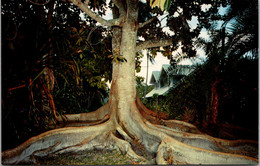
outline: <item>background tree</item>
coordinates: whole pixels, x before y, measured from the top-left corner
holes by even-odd
[[[209,35],[209,39],[198,39],[197,45],[205,49],[208,58],[204,65],[198,66],[196,72],[187,78],[181,85],[169,92],[165,100],[168,107],[172,108],[171,117],[193,123],[203,131],[215,136],[219,137],[232,139],[237,138],[250,138],[257,139],[257,131],[256,127],[258,122],[257,113],[258,113],[257,102],[258,66],[258,51],[257,40],[258,32],[256,28],[258,23],[256,19],[257,11],[257,6],[252,1],[248,2],[242,6],[238,5],[239,2],[233,1],[226,15],[224,15],[225,21],[220,29],[216,29],[216,24],[210,28]],[[243,129],[244,135],[239,134]],[[243,127],[239,130],[238,126]],[[245,132],[247,127],[249,130]]]
[[[48,3],[39,2],[39,5],[29,1],[21,1],[17,3],[13,1],[2,1],[2,7],[3,30],[2,47],[3,53],[2,57],[5,62],[2,65],[3,76],[2,92],[2,100],[3,150],[17,146],[29,138],[50,129],[49,123],[56,120],[54,114],[76,113],[93,111],[103,105],[108,95],[107,88],[104,83],[111,78],[112,67],[111,66],[111,60],[108,56],[111,49],[111,37],[107,35],[105,30],[101,26],[92,27],[83,22],[79,16],[79,10],[73,5],[52,1]],[[93,20],[87,17],[86,20],[93,25]]]
[[[204,47],[209,57],[209,64],[212,64],[212,68],[216,68],[214,74],[216,78],[214,83],[212,84],[211,101],[215,100],[215,104],[219,105],[219,95],[226,96],[223,94],[221,94],[221,89],[227,89],[227,84],[229,84],[231,80],[229,78],[235,75],[234,68],[238,67],[236,70],[244,70],[236,65],[238,64],[247,63],[248,58],[254,61],[254,58],[257,62],[258,52],[257,39],[258,33],[257,28],[257,19],[256,21],[258,7],[256,6],[257,2],[255,1],[249,1],[241,7],[241,4],[238,5],[237,2],[232,1],[230,5],[231,5],[226,15],[223,16],[225,21],[221,29],[217,30],[212,30],[211,36],[211,40],[208,42],[204,42]],[[212,106],[213,102],[209,108],[214,108],[214,110],[208,111],[212,119],[211,121],[216,125],[216,121],[219,113],[218,106]],[[257,80],[255,79],[250,86],[247,86],[249,92],[250,87],[256,87]],[[248,75],[256,74],[257,70],[251,70]],[[233,21],[230,28],[227,27],[229,21]],[[249,29],[246,24],[252,25]],[[236,87],[236,85],[234,84],[231,86]],[[235,91],[228,94],[236,93]],[[224,113],[222,110],[222,117]],[[229,70],[233,70],[232,72]],[[235,96],[232,97],[236,98]]]
[[[114,0],[108,5],[113,12],[113,19],[109,20],[103,19],[100,15],[104,6],[104,1],[72,0],[70,2],[77,6],[90,17],[103,25],[112,29],[112,43],[113,61],[112,84],[108,103],[96,111],[89,113],[66,116],[68,122],[79,122],[84,123],[85,127],[67,127],[46,132],[30,139],[23,144],[14,149],[3,152],[2,155],[4,163],[16,163],[33,156],[41,156],[50,153],[59,153],[89,149],[93,149],[94,147],[112,149],[118,149],[135,158],[144,159],[143,157],[135,153],[130,145],[137,144],[143,146],[144,152],[156,154],[156,163],[163,164],[175,162],[182,163],[191,163],[195,164],[202,163],[256,163],[255,155],[246,152],[245,146],[254,147],[255,141],[234,141],[222,140],[203,134],[193,125],[183,122],[168,120],[158,120],[154,117],[154,113],[146,108],[141,102],[136,92],[135,67],[135,62],[136,52],[143,49],[154,48],[149,51],[154,52],[161,47],[165,47],[171,51],[177,50],[177,43],[182,42],[183,46],[182,49],[191,56],[196,54],[192,45],[192,38],[199,34],[200,25],[196,30],[190,30],[187,20],[191,20],[191,16],[199,16],[199,22],[203,21],[202,17],[211,16],[217,8],[224,1],[199,1],[198,3],[191,1],[171,1],[169,8],[167,17],[167,26],[175,32],[173,36],[163,32],[157,17],[163,13],[159,8],[151,9],[148,4],[151,2],[145,3],[133,0],[120,1]],[[211,4],[212,8],[208,11],[204,12],[200,9],[202,4]],[[142,36],[145,41],[138,41],[138,36]],[[91,8],[101,11],[100,13],[95,13]],[[230,148],[235,146],[237,150],[233,150]],[[243,155],[244,153],[252,157]]]

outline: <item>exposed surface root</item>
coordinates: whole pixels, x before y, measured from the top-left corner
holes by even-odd
[[[185,122],[181,124],[191,129],[185,131],[192,131],[192,133],[184,132],[180,130],[176,131],[172,130],[172,128],[160,125],[152,124],[145,120],[145,125],[142,125],[143,129],[147,135],[153,135],[156,137],[161,139],[162,141],[159,146],[157,150],[157,155],[162,156],[163,152],[158,154],[158,149],[164,149],[166,147],[172,151],[176,160],[184,163],[201,164],[231,164],[240,163],[255,164],[259,161],[254,158],[241,155],[246,153],[240,153],[243,151],[249,151],[252,149],[257,149],[257,142],[245,140],[231,141],[219,139],[203,134],[199,134],[199,133],[195,126],[189,124]],[[158,162],[164,163],[165,161],[162,157],[158,157]],[[236,151],[235,149],[231,146],[236,146]],[[171,121],[176,124],[177,121]],[[139,116],[134,119],[140,118]],[[257,155],[253,157],[258,157]],[[165,142],[165,145],[162,142]],[[167,122],[170,123],[170,121]]]
[[[163,131],[163,132],[179,141],[192,146],[209,150],[213,150],[219,152],[224,152],[228,153],[245,155],[253,157],[258,157],[258,143],[257,141],[249,140],[226,140],[215,138],[209,135],[192,133],[176,131],[176,130],[171,128],[159,125],[155,125],[148,122],[146,122],[147,125],[152,128],[158,131]]]
[[[77,121],[65,121],[64,123],[60,123],[55,125],[54,124],[50,124],[49,127],[55,129],[55,128],[70,127],[88,126],[91,126],[100,124],[105,122],[110,118],[108,114],[107,114],[103,117],[104,118],[99,120],[93,121],[89,121],[85,120],[83,121],[79,120]]]
[[[199,164],[255,164],[259,161],[255,159],[250,157],[240,155],[225,153],[204,149],[191,146],[178,141],[172,138],[167,136],[165,139],[168,149],[172,149],[173,155],[176,160],[181,161],[186,163]]]
[[[112,133],[110,134],[110,138],[114,146],[115,146],[124,154],[126,154],[133,158],[145,161],[147,160],[141,156],[137,155],[133,150],[131,147],[130,143],[124,140],[120,139],[117,137]]]
[[[57,125],[65,125],[63,124],[71,125],[74,123],[75,125],[84,124],[84,123],[90,125],[91,125],[92,122],[92,125],[98,124],[104,122],[104,118],[105,120],[110,114],[111,113],[109,107],[109,103],[106,103],[105,105],[101,107],[97,110],[92,112],[87,113],[73,114],[66,114],[62,116],[58,116],[57,119]],[[52,121],[50,124],[51,125],[55,126],[55,123],[54,125]]]
[[[165,164],[163,165],[167,164],[168,164],[168,163],[164,156],[165,156],[166,148],[166,146],[164,142],[161,142],[161,143],[158,148],[157,153],[156,161],[157,163],[158,164],[160,165]]]
[[[16,164],[22,161],[29,160],[33,160],[33,156],[45,156],[49,154],[56,154],[74,152],[97,149],[104,149],[111,150],[116,149],[129,156],[138,160],[142,160],[146,165],[148,160],[154,161],[158,164],[256,164],[258,161],[258,142],[249,140],[226,140],[220,139],[204,134],[198,130],[196,126],[185,122],[173,120],[163,120],[159,121],[164,125],[153,124],[143,118],[140,108],[140,104],[136,103],[130,103],[128,107],[129,111],[117,113],[117,105],[112,103],[107,104],[96,112],[89,114],[91,118],[81,118],[77,119],[78,115],[73,118],[69,115],[69,122],[74,122],[67,125],[74,125],[78,123],[86,126],[76,127],[66,127],[49,131],[32,138],[16,148],[2,152],[2,160],[3,164]],[[108,108],[112,111],[107,112]]]
[[[194,133],[195,134],[202,134],[202,132],[194,125],[183,121],[175,120],[161,120],[164,125],[162,126],[165,126],[174,130],[182,132]]]
[[[28,160],[31,155],[44,156],[50,153],[61,153],[73,151],[78,151],[92,148],[95,146],[100,144],[100,140],[104,140],[108,131],[107,128],[113,128],[113,124],[112,121],[107,121],[106,123],[99,125],[92,126],[86,127],[69,127],[58,129],[52,130],[31,138],[24,143],[17,147],[13,149],[2,152],[2,164],[16,164],[24,160]]]
[[[160,123],[160,120],[163,119],[169,119],[169,116],[166,114],[161,112],[159,113],[154,112],[150,110],[146,107],[144,105],[141,100],[139,96],[137,94],[136,99],[136,105],[139,111],[142,115],[142,116],[148,120],[152,120],[156,123]]]

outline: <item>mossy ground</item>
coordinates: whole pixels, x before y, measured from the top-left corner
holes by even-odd
[[[21,164],[32,165],[131,165],[150,164],[154,164],[154,160],[148,161],[146,161],[135,159],[123,154],[119,151],[115,150],[107,150],[103,151],[99,150],[95,150],[91,151],[85,151],[74,153],[68,153],[64,154],[52,155],[45,157],[34,157],[33,162],[29,163],[23,163]]]

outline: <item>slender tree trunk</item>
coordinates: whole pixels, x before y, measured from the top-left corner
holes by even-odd
[[[212,85],[211,90],[211,113],[210,122],[215,125],[217,124],[218,112],[219,101],[218,86],[219,81],[217,77],[216,79]]]
[[[210,93],[211,95],[209,103],[209,107],[207,115],[207,123],[203,126],[209,130],[208,133],[212,134],[210,135],[218,136],[219,132],[219,130],[217,126],[218,119],[219,107],[219,90],[218,88],[219,84],[218,71],[219,66],[217,65],[214,66],[214,71],[215,79],[211,85]]]
[[[149,55],[147,51],[147,65],[146,78],[146,82],[144,94],[144,98],[146,99],[147,90],[148,84],[148,77],[149,63]]]

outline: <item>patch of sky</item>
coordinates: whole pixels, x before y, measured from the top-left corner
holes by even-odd
[[[230,6],[224,7],[221,5],[219,8],[218,13],[223,16],[223,15],[227,13],[227,11]]]
[[[205,12],[210,9],[212,5],[208,4],[205,4],[201,5],[201,9],[204,13]]]
[[[191,21],[187,21],[191,29],[195,29],[198,25],[198,18],[196,16],[192,16],[192,17]]]
[[[224,16],[227,12],[230,7],[230,6],[225,7],[221,6],[218,8],[218,14],[222,16]],[[217,24],[216,29],[221,29],[224,22],[225,21],[217,21],[216,24]],[[230,22],[231,23],[230,21],[229,23],[227,23],[226,27],[230,27],[231,26]]]

